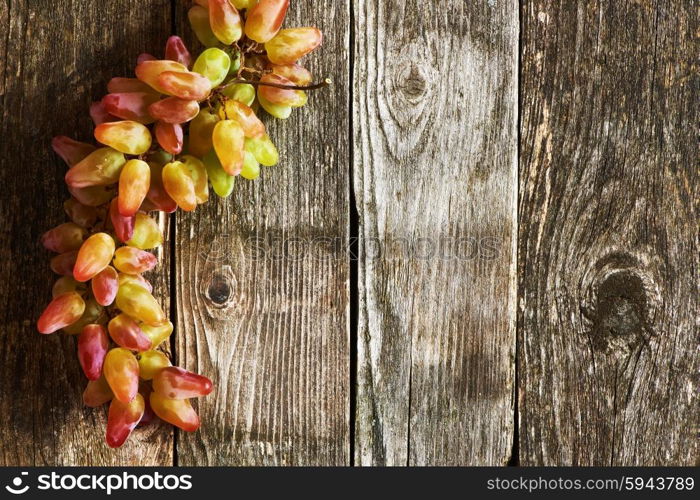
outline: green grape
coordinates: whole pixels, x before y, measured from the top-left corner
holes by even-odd
[[[233,84],[224,88],[222,93],[227,97],[238,101],[249,106],[251,106],[255,100],[256,96],[256,90],[251,84]]]
[[[215,152],[212,150],[204,156],[203,161],[206,168],[209,179],[214,190],[217,195],[223,198],[230,196],[233,190],[235,182],[235,177],[228,174],[223,168]]]
[[[152,249],[160,246],[163,241],[163,236],[157,222],[146,214],[142,213],[136,213],[135,220],[134,229],[132,238],[126,242],[129,245],[144,250]]]
[[[245,141],[245,150],[252,153],[257,161],[261,164],[268,167],[276,165],[279,160],[279,152],[267,134],[263,138],[247,138]]]
[[[260,166],[255,157],[251,152],[245,150],[245,155],[243,167],[241,171],[241,176],[246,179],[251,180],[257,179],[260,175]]]
[[[231,59],[227,53],[220,49],[216,48],[210,48],[201,53],[193,65],[193,71],[202,75],[209,79],[213,88],[222,83],[228,74],[231,66]]]

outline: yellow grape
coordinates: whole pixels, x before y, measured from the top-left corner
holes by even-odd
[[[261,106],[271,115],[276,118],[281,119],[286,119],[290,117],[292,112],[292,107],[288,106],[280,105],[271,103],[266,99],[258,92],[258,100]]]
[[[186,165],[180,161],[174,161],[165,165],[162,172],[162,178],[164,187],[169,196],[185,211],[193,211],[197,205],[197,198],[195,190],[194,182]]]
[[[154,254],[134,247],[124,246],[116,250],[114,257],[114,267],[121,272],[133,275],[143,273],[151,270],[156,267],[158,260]]]
[[[198,204],[203,204],[209,199],[208,181],[208,177],[206,169],[202,161],[195,157],[190,155],[186,155],[180,158],[183,163],[184,163],[188,170],[193,183],[194,190],[196,198]]]
[[[292,64],[318,47],[322,42],[323,37],[321,31],[313,27],[304,27],[281,30],[273,39],[264,44],[269,60],[274,64],[283,65]]]
[[[243,129],[245,136],[259,138],[265,135],[266,129],[264,125],[256,115],[254,111],[247,105],[235,100],[228,100],[219,112],[220,119],[229,119],[237,121]]]
[[[142,330],[151,340],[153,349],[157,348],[160,345],[169,338],[172,333],[174,328],[172,323],[168,321],[162,325],[156,326],[152,326],[142,323],[140,326]]]
[[[269,41],[279,32],[289,7],[289,0],[261,0],[249,10],[246,17],[245,30],[246,35],[253,40],[259,43],[264,43]]]
[[[164,353],[154,350],[151,350],[140,353],[138,357],[140,372],[140,377],[144,380],[152,380],[155,375],[163,368],[171,366],[170,360]]]
[[[86,290],[85,285],[76,281],[72,276],[63,276],[54,283],[52,290],[52,298],[54,299],[63,294],[69,292],[78,292],[81,296]]]
[[[244,153],[245,135],[242,127],[235,120],[223,120],[216,124],[213,135],[213,142],[214,148],[224,170],[231,175],[238,175],[243,167],[244,157]]]
[[[188,400],[174,400],[168,399],[154,391],[150,396],[150,401],[152,409],[160,419],[188,432],[195,432],[200,426],[200,419]]]
[[[246,179],[250,180],[254,180],[258,178],[260,174],[260,166],[251,152],[245,151],[245,158],[243,167],[241,171],[241,176]]]
[[[119,288],[116,299],[116,306],[126,314],[147,324],[153,326],[158,326],[168,321],[161,307],[153,296],[147,290],[140,286],[130,283],[123,283]]]
[[[126,154],[135,155],[139,155],[148,151],[151,145],[152,139],[149,129],[143,124],[133,121],[121,121],[119,122],[108,122],[97,126],[94,132],[95,138],[101,143],[111,147],[116,150]]]
[[[246,9],[250,9],[251,7],[255,6],[258,0],[230,0],[231,2],[234,6],[235,7],[240,10]],[[208,0],[199,0],[203,2],[208,2]]]
[[[127,245],[146,250],[155,248],[161,245],[163,241],[163,236],[160,228],[157,222],[146,214],[138,212],[135,216],[135,222],[133,234],[131,239],[127,241]]]
[[[207,108],[201,110],[197,116],[191,122],[189,128],[189,152],[198,157],[202,157],[212,150],[213,146],[212,138],[215,125],[220,119]]]
[[[104,376],[116,399],[124,403],[129,403],[137,396],[139,385],[139,369],[138,362],[134,355],[128,350],[124,348],[113,348],[106,355],[103,367]]]
[[[228,98],[239,101],[248,106],[251,106],[255,100],[256,96],[256,88],[249,84],[242,84],[235,84],[226,86],[222,92]]]
[[[128,217],[132,217],[137,213],[149,190],[150,184],[150,168],[148,164],[141,160],[134,159],[127,162],[121,172],[119,182],[118,209],[121,216]]]
[[[210,81],[211,87],[215,87],[222,83],[228,74],[231,66],[231,57],[225,52],[217,48],[209,48],[202,52],[193,65],[193,71],[205,77]]]
[[[68,170],[65,179],[66,183],[72,188],[87,188],[95,186],[107,186],[117,182],[122,168],[126,162],[124,154],[111,148],[101,148],[88,155],[87,157]],[[96,194],[83,193],[96,202],[95,196],[103,197],[105,190],[96,190]],[[75,195],[79,194],[71,190],[72,194],[83,203],[92,206],[96,206],[100,204],[95,205],[85,202],[90,201]]]
[[[109,265],[114,254],[115,248],[115,243],[113,238],[109,235],[105,233],[96,233],[87,239],[80,248],[73,271],[74,278],[80,282],[85,282],[91,279]]]
[[[209,22],[212,31],[218,40],[226,45],[230,45],[237,41],[242,37],[243,31],[243,24],[240,15],[235,7],[229,3],[229,0],[209,0]]]

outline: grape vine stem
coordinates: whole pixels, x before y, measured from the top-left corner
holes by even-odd
[[[256,81],[251,81],[244,79],[235,79],[230,81],[225,85],[218,88],[223,89],[230,85],[239,84],[248,84],[254,86],[265,86],[283,89],[307,91],[316,90],[332,84],[331,78],[327,78],[322,81],[308,86],[302,86],[281,84]]]

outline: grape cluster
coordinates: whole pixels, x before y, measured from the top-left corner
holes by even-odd
[[[282,120],[307,102],[306,91],[328,84],[311,85],[312,75],[296,62],[322,44],[322,33],[313,27],[281,29],[290,0],[197,0],[187,14],[193,31],[205,48],[196,59],[177,35],[168,39],[163,60],[144,53],[138,59],[134,78],[113,78],[108,85],[108,94],[90,107],[98,147],[62,136],[54,138],[52,147],[70,167],[65,177],[71,197],[63,206],[70,220],[43,234],[42,244],[55,254],[50,268],[60,276],[53,288],[53,299],[37,322],[39,332],[46,335],[61,330],[78,336],[78,359],[88,382],[82,398],[88,407],[97,407],[110,402],[105,440],[110,447],[120,447],[136,427],[159,418],[186,431],[196,431],[201,423],[189,400],[212,393],[213,383],[206,377],[172,366],[168,357],[158,348],[171,337],[173,326],[152,294],[152,286],[143,274],[157,267],[157,257],[149,251],[163,244],[163,233],[150,212],[191,211],[209,199],[209,185],[221,198],[231,195],[236,175],[252,181],[260,175],[260,167],[277,165],[279,154],[257,113],[261,109]]]

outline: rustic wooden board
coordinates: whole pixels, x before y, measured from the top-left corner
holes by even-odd
[[[517,194],[517,110],[518,10],[516,1],[437,2],[375,0],[355,3],[354,182],[360,224],[358,370],[355,448],[355,462],[362,465],[506,464],[510,456],[513,436],[515,321],[515,209]]]
[[[522,132],[519,265],[520,287],[520,454],[523,465],[693,465],[698,458],[698,280],[700,269],[698,250],[699,191],[697,130],[699,93],[697,64],[699,20],[697,6],[685,0],[667,1],[565,2],[543,0],[523,3]]]
[[[204,425],[196,434],[177,434],[177,462],[183,465],[338,465],[349,464],[349,368],[348,293],[349,265],[343,244],[348,238],[349,201],[348,1],[326,0],[319,2],[292,2],[286,26],[318,26],[326,36],[322,47],[304,61],[318,78],[333,77],[334,86],[310,95],[310,105],[296,112],[286,121],[267,120],[270,135],[280,148],[282,160],[278,167],[264,169],[261,178],[253,183],[240,179],[230,200],[220,200],[213,193],[209,203],[190,215],[178,215],[176,245],[178,330],[176,335],[179,364],[214,377],[216,393],[198,402]],[[291,243],[289,252],[283,252],[283,242]]]
[[[63,335],[39,336],[34,323],[49,299],[54,277],[47,266],[50,256],[38,243],[41,233],[64,220],[62,204],[68,195],[62,180],[67,167],[50,150],[50,138],[57,134],[74,135],[83,140],[90,139],[93,128],[88,113],[88,103],[106,93],[106,80],[132,68],[139,52],[159,50],[170,30],[170,0],[113,0],[86,2],[80,0],[40,1],[20,0],[0,3],[0,61],[1,134],[0,147],[0,182],[4,194],[0,199],[0,273],[4,281],[0,289],[0,415],[7,423],[0,434],[0,465],[143,465],[172,463],[172,432],[161,426],[138,432],[122,450],[112,451],[103,442],[106,411],[83,409],[81,395],[85,382],[77,361],[75,339]],[[167,300],[167,288],[159,284],[159,294]]]

